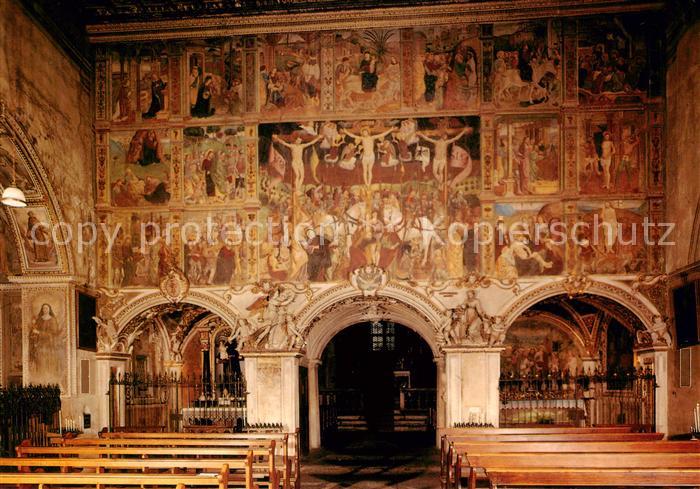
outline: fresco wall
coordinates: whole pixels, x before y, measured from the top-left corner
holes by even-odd
[[[99,46],[97,56],[97,209],[100,222],[122,225],[118,247],[100,258],[99,275],[103,286],[152,287],[171,264],[182,268],[193,286],[237,286],[261,280],[327,282],[346,280],[353,270],[370,263],[387,270],[393,279],[441,282],[483,273],[502,280],[573,273],[634,274],[660,269],[663,255],[640,240],[644,219],[657,221],[663,213],[663,148],[658,43],[653,18],[636,14],[576,20],[548,19],[496,24],[271,34],[171,43]],[[133,225],[155,218],[160,224],[213,223],[208,234],[215,240],[201,240],[193,229],[141,256]],[[623,228],[620,233],[569,232],[568,239],[557,239],[557,229],[579,221]],[[480,239],[479,221],[488,223],[503,240],[484,245]]]

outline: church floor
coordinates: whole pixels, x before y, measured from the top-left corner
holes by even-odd
[[[439,487],[439,453],[434,447],[417,446],[406,439],[363,435],[334,444],[333,449],[323,449],[313,452],[302,460],[302,488],[307,489],[325,489],[344,488],[363,489],[386,488],[417,489],[430,489]]]

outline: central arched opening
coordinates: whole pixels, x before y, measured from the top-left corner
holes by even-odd
[[[354,324],[337,333],[324,348],[319,369],[319,394],[321,422],[321,442],[324,447],[337,449],[357,443],[388,442],[402,446],[427,446],[434,443],[436,411],[436,368],[431,348],[421,336],[410,328],[392,321],[374,321]]]

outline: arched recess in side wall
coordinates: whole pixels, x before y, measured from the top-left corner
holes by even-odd
[[[513,300],[502,309],[502,318],[507,331],[529,310],[555,296],[572,297],[580,297],[599,298],[599,303],[606,309],[606,313],[619,319],[623,326],[633,333],[634,355],[638,363],[629,367],[645,366],[653,368],[656,384],[654,411],[655,429],[660,432],[667,432],[669,410],[668,393],[668,350],[671,346],[667,324],[664,317],[648,299],[630,287],[617,282],[587,277],[581,277],[576,280],[569,278],[536,287]],[[606,333],[599,328],[593,330],[586,344],[590,362],[588,368],[597,368],[593,363],[599,360],[604,362],[605,358],[600,359],[594,347],[599,346]],[[586,368],[584,364],[578,367]]]
[[[75,273],[75,262],[72,249],[67,243],[69,237],[64,227],[56,225],[65,221],[56,195],[45,170],[44,165],[33,145],[32,138],[20,121],[7,107],[4,101],[0,100],[0,193],[13,182],[13,166],[17,187],[24,191],[27,201],[27,207],[10,209],[4,206],[2,210],[4,226],[11,228],[11,232],[4,231],[4,236],[18,252],[16,258],[19,266],[15,269],[0,270],[0,274],[7,276],[23,274],[50,275]],[[53,236],[57,244],[41,244],[45,239],[38,239],[39,245],[32,246],[28,239],[28,233],[32,223],[37,221],[47,225],[46,238]],[[0,263],[11,263],[14,257],[6,255],[0,258]]]
[[[652,331],[658,318],[662,320],[662,316],[654,304],[641,294],[623,284],[591,279],[586,277],[581,284],[573,284],[567,279],[536,286],[516,297],[504,306],[499,314],[503,319],[504,324],[508,327],[527,310],[536,304],[548,298],[560,295],[576,295],[583,293],[604,297],[619,304],[634,314],[648,331]]]

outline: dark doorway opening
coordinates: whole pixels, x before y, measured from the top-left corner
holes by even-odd
[[[319,372],[319,385],[322,434],[322,445],[331,448],[346,447],[355,442],[374,442],[379,441],[412,446],[434,444],[436,400],[436,367],[430,347],[419,335],[409,328],[392,322],[378,321],[373,323],[362,323],[346,328],[334,337],[324,351]]]

